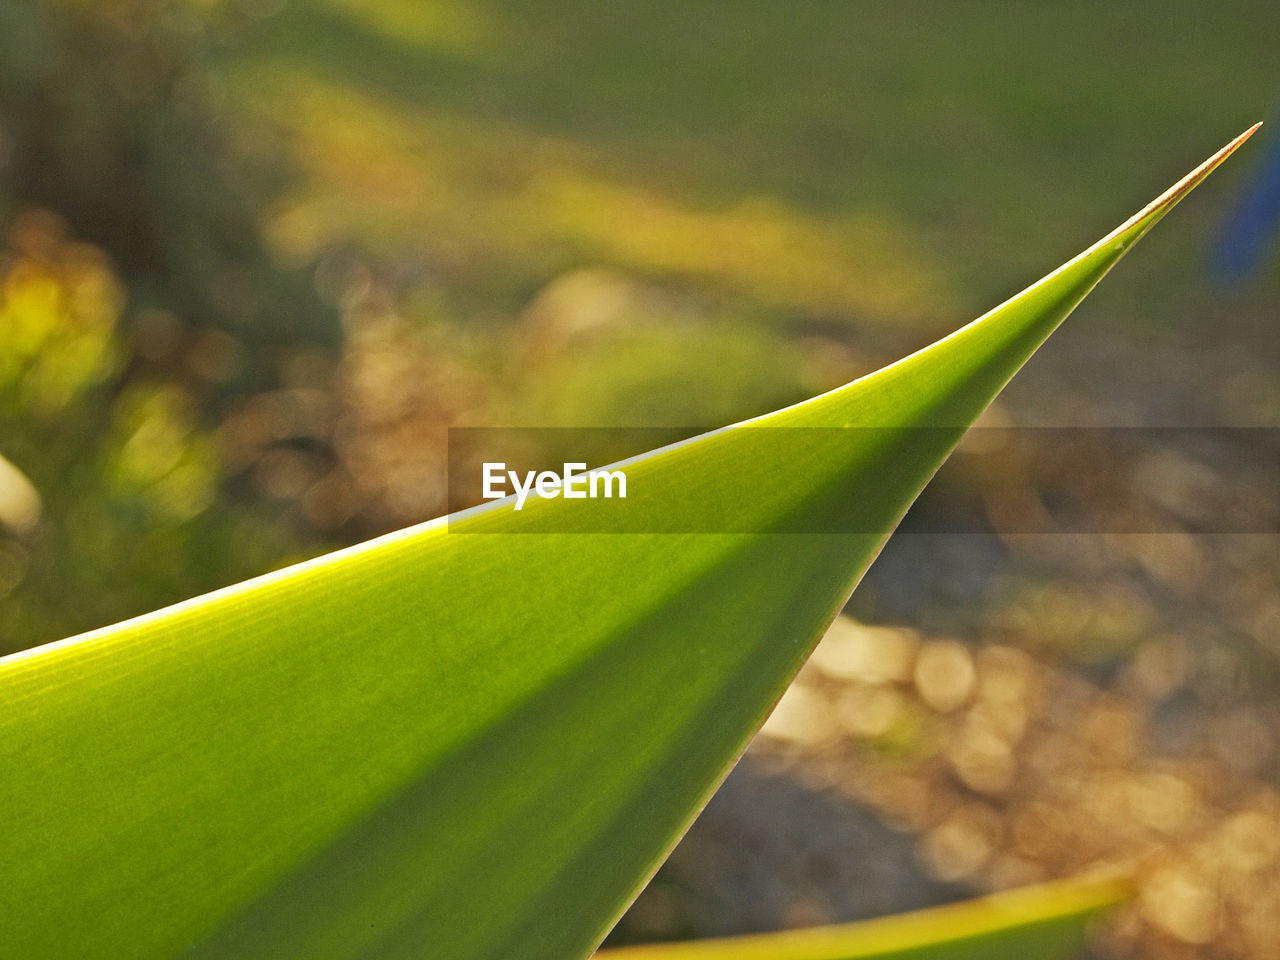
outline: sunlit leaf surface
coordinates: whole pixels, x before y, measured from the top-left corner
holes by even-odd
[[[1241,137],[1100,243],[996,310],[904,361],[808,402],[630,461],[627,501],[536,500],[517,513],[509,502],[410,529],[137,619],[0,661],[1,956],[12,958],[176,958],[562,960],[589,954],[707,800],[910,504],[968,426],[1055,327],[1136,240],[1242,141]],[[635,533],[599,533],[603,518]]]

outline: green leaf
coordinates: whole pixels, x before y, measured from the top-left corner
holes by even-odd
[[[1245,133],[1114,233],[1020,295],[924,351],[811,401],[629,461],[627,501],[539,499],[517,512],[509,501],[407,530],[130,621],[0,661],[1,956],[50,960],[201,958],[440,958],[444,960],[564,960],[590,953],[709,797],[919,491],[964,431],[1032,352],[1128,248],[1244,139]],[[604,522],[640,531],[731,528],[735,533],[595,533]]]
[[[1128,880],[1116,876],[1078,879],[1013,890],[970,901],[869,921],[769,934],[615,949],[598,953],[599,960],[1028,960],[1058,960],[1076,955],[1083,945],[1088,921],[1129,894]]]

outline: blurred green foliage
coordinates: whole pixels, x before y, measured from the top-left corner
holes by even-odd
[[[307,278],[279,269],[261,240],[260,213],[285,181],[286,165],[261,143],[243,142],[220,108],[207,54],[236,24],[232,6],[175,0],[43,1],[0,6],[0,220],[6,238],[0,256],[0,546],[0,653],[73,633],[237,580],[283,561],[293,542],[280,523],[232,492],[212,428],[237,397],[278,384],[282,367],[299,351],[335,343],[336,317],[315,295]]]
[[[304,277],[283,273],[267,256],[260,235],[261,212],[287,181],[287,166],[277,146],[232,123],[222,106],[208,56],[218,44],[235,35],[238,19],[232,4],[191,0],[41,0],[33,3],[5,4],[0,12],[0,214],[36,207],[54,210],[69,222],[77,237],[105,248],[129,288],[131,309],[122,320],[132,331],[149,309],[160,312],[186,341],[214,329],[229,338],[235,359],[215,376],[216,394],[271,384],[288,357],[306,342],[335,343],[337,326]]]
[[[132,615],[164,601],[174,601],[262,571],[290,548],[289,536],[258,509],[229,502],[221,489],[224,477],[213,435],[204,425],[190,395],[176,385],[146,376],[124,377],[128,356],[119,325],[125,290],[98,248],[68,240],[59,221],[50,214],[29,213],[16,220],[0,265],[0,439],[0,652],[7,652]]]

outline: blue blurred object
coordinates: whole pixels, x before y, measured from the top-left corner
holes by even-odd
[[[1238,201],[1227,222],[1213,255],[1212,272],[1217,281],[1237,286],[1255,275],[1280,225],[1280,136],[1273,133],[1269,140],[1263,164]]]

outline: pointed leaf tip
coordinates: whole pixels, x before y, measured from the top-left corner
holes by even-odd
[[[1136,239],[1143,235],[1174,206],[1250,138],[1263,123],[1259,121],[1238,135],[1106,237],[1096,247],[1118,238],[1140,223],[1147,221]]]

